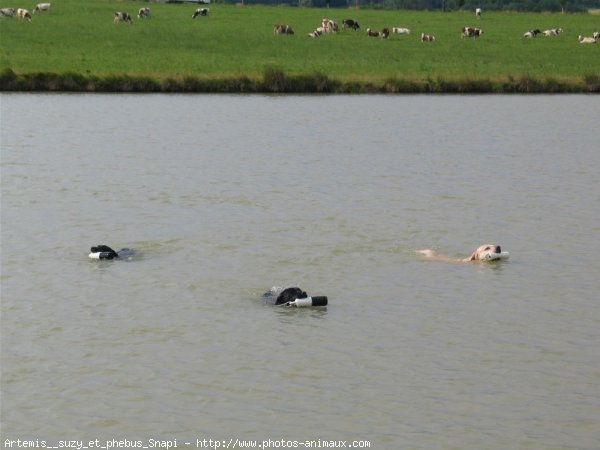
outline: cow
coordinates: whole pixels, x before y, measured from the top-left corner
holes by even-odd
[[[285,24],[286,25],[277,24],[275,25],[274,26],[274,34],[286,34],[293,35],[294,33],[293,29],[289,25]]]
[[[33,13],[37,12],[46,11],[50,11],[51,4],[49,3],[38,3],[35,7]]]
[[[14,17],[15,13],[15,9],[13,8],[3,8],[1,9],[0,10],[0,17]]]
[[[330,19],[324,18],[322,21],[322,26],[325,30],[327,33],[338,32],[338,26],[336,22]]]
[[[130,15],[126,12],[118,11],[119,12],[115,12],[113,22],[115,23],[120,22],[124,22],[130,24],[134,23]]]
[[[476,18],[479,19],[481,18],[482,9],[480,8],[476,8],[475,11]]]
[[[421,36],[421,41],[424,42],[435,42],[436,39],[435,36],[424,33],[422,33]]]
[[[343,22],[343,29],[350,28],[354,30],[355,31],[359,29],[360,27],[357,21],[355,21],[352,19],[344,19]]]
[[[543,35],[547,37],[552,36],[557,36],[563,32],[563,30],[562,28],[559,28],[555,29],[543,30]]]
[[[20,8],[18,8],[16,12],[18,17],[25,20],[30,21],[32,20],[32,16],[30,12],[26,9]]]
[[[367,30],[367,35],[373,37],[380,37],[386,40],[389,36],[390,32],[388,28],[384,28],[380,31],[374,31],[369,28]]]
[[[411,30],[407,28],[397,27],[393,27],[392,30],[393,33],[400,34],[410,34],[411,32]]]
[[[367,36],[376,37],[380,37],[384,39],[388,38],[390,34],[390,30],[387,28],[382,29],[384,30],[378,31],[374,31],[369,28],[367,28]]]
[[[208,16],[209,12],[209,9],[207,8],[199,8],[197,9],[196,9],[192,16],[193,20],[194,19],[198,17],[204,17]]]
[[[539,34],[541,34],[541,32],[539,29],[535,29],[524,33],[523,37],[524,36],[526,38],[534,38]]]
[[[598,39],[594,37],[586,37],[579,35],[578,38],[579,42],[583,44],[593,44],[597,43]]]
[[[475,38],[480,36],[483,34],[483,30],[473,27],[463,27],[461,31],[461,38],[468,37],[473,37]]]
[[[148,18],[151,16],[151,12],[150,8],[146,7],[143,7],[139,9],[137,18],[140,19]]]
[[[592,35],[594,39],[599,40],[600,40],[600,32],[597,31],[592,33],[594,34]]]

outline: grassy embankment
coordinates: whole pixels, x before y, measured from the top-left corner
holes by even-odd
[[[37,13],[29,23],[19,19],[0,18],[0,90],[218,92],[600,92],[600,45],[580,45],[577,40],[578,34],[587,35],[600,30],[600,18],[591,14],[555,14],[487,13],[478,21],[471,12],[428,12],[221,5],[211,4],[209,17],[191,20],[195,5],[149,4],[154,17],[144,20],[136,19],[137,8],[148,4],[144,2],[108,0],[62,0],[53,4],[50,13]],[[317,39],[308,38],[307,33],[319,26],[323,16],[339,21],[345,18],[357,19],[362,28],[356,32],[349,30]],[[387,41],[366,36],[366,28],[378,29],[396,26],[409,27],[412,35],[391,35]],[[565,32],[557,37],[522,38],[525,30],[563,27]],[[480,39],[460,39],[460,29],[465,25],[481,27],[485,33]],[[293,36],[273,35],[273,23],[289,23],[297,33]],[[113,23],[113,13],[118,10],[129,11],[135,24]],[[0,7],[33,7],[35,0],[28,3],[0,0]],[[436,43],[421,43],[419,37],[421,32],[435,34]]]

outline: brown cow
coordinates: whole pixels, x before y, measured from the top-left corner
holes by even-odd
[[[375,31],[368,28],[367,31],[367,35],[373,37],[380,37],[384,39],[388,38],[390,33],[388,28],[384,28],[380,31]]]
[[[26,9],[19,8],[18,10],[17,8],[17,17],[21,18],[28,21],[31,21],[32,19],[31,13]]]
[[[274,34],[287,34],[292,35],[295,33],[294,32],[290,26],[286,24],[285,25],[277,24],[275,25],[274,26]]]

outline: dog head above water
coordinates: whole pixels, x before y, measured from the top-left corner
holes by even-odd
[[[283,290],[278,296],[276,300],[276,305],[284,304],[295,300],[299,298],[308,298],[307,293],[303,291],[297,287],[291,287]]]
[[[465,259],[465,261],[480,261],[492,259],[491,257],[495,254],[501,254],[501,246],[494,244],[484,244],[477,248],[470,257]]]
[[[119,258],[119,254],[107,245],[97,245],[90,248],[91,253],[90,256],[94,254],[98,255],[98,259],[110,259]]]

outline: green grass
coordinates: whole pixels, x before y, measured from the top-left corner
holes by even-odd
[[[471,12],[427,12],[251,6],[210,4],[210,17],[191,19],[195,6],[149,3],[154,17],[129,25],[112,23],[114,11],[124,10],[135,16],[137,9],[147,3],[131,1],[101,0],[62,0],[53,4],[51,13],[36,13],[30,23],[15,19],[0,19],[0,70],[4,89],[32,89],[34,74],[80,74],[87,84],[98,85],[98,80],[143,78],[151,90],[228,90],[241,83],[248,90],[265,90],[256,83],[263,82],[268,71],[282,71],[285,79],[327,85],[325,91],[344,91],[356,86],[377,86],[385,91],[519,91],[527,82],[542,83],[541,91],[597,90],[600,73],[600,45],[580,45],[577,40],[578,34],[587,35],[600,29],[599,17],[589,14],[559,14],[487,13],[482,20],[476,20]],[[339,21],[348,17],[358,20],[362,28],[359,32],[346,31],[316,39],[306,35],[318,26],[324,16]],[[387,41],[366,36],[366,28],[378,29],[395,26],[409,27],[413,32],[410,36],[392,35]],[[522,37],[525,31],[535,28],[543,29],[561,27],[566,31],[558,37],[527,40]],[[480,39],[460,39],[459,32],[464,25],[477,26],[485,31]],[[272,35],[274,23],[289,23],[297,33],[292,36]],[[420,32],[435,34],[437,43],[420,43]],[[204,84],[207,80],[220,80],[219,88]],[[15,6],[13,2],[0,0],[0,7]],[[15,82],[17,76],[27,78],[32,85],[23,81]]]

